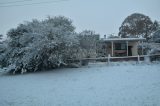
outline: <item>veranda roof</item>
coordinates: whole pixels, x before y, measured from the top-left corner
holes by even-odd
[[[143,38],[102,38],[102,41],[109,42],[111,42],[114,41],[112,42],[117,41],[145,41],[147,39]]]

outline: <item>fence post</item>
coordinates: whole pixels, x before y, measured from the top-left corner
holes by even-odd
[[[138,57],[138,63],[140,63],[140,58],[138,54],[137,59]]]
[[[110,64],[110,54],[108,54],[108,64]]]

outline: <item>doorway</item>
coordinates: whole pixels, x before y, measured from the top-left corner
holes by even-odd
[[[132,46],[128,46],[128,56],[132,56]]]

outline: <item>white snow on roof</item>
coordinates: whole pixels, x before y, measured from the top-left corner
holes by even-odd
[[[103,41],[143,41],[147,39],[144,38],[102,38]]]

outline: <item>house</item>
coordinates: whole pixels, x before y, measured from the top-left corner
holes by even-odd
[[[114,57],[129,56],[135,56],[139,55],[138,52],[138,45],[147,39],[143,38],[102,38],[101,41],[102,47],[102,51],[101,51],[103,54],[103,56],[108,56],[110,53],[110,56]],[[143,48],[140,49],[142,49],[141,52],[142,52],[141,54],[143,55]]]

